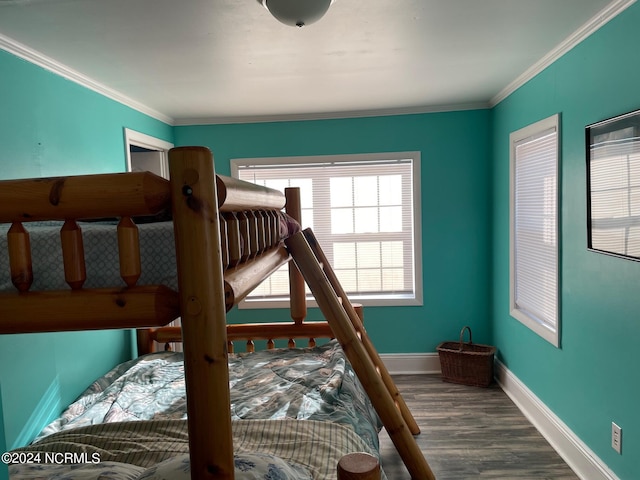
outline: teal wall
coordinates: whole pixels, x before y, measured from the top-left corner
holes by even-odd
[[[0,50],[0,103],[2,110],[0,117],[0,179],[123,171],[126,165],[123,127],[128,128],[171,141],[173,133],[171,127]],[[66,333],[0,336],[0,421],[0,446],[11,448],[28,442],[64,406],[72,401],[90,382],[119,362],[131,357],[130,333],[125,331]]]
[[[2,402],[0,401],[0,455],[8,450],[7,449],[4,430],[2,422],[3,415]],[[8,466],[4,462],[0,462],[0,480],[8,480]],[[2,398],[2,391],[0,388],[0,399]]]
[[[126,166],[123,128],[128,128],[172,142],[172,127],[129,108],[0,50],[0,103],[3,113],[0,118],[0,178],[18,178],[30,176],[51,176],[81,173],[96,173],[124,171]]]
[[[622,479],[640,479],[640,465],[637,458],[640,453],[640,384],[636,370],[640,365],[640,315],[640,294],[640,263],[587,251],[586,206],[586,163],[584,139],[584,126],[603,119],[640,108],[640,4],[636,3],[499,104],[493,111],[493,185],[493,298],[492,315],[494,340],[499,350],[499,359],[552,410]],[[561,113],[561,297],[562,347],[557,350],[509,316],[509,133],[557,112]],[[618,455],[610,446],[612,420],[623,428],[623,455]]]
[[[229,175],[229,160],[235,158],[368,153],[402,151],[421,151],[421,172],[424,306],[411,307],[368,307],[365,312],[367,330],[380,352],[433,352],[440,341],[458,338],[462,326],[470,324],[477,342],[490,340],[489,305],[489,225],[490,171],[487,167],[489,159],[490,115],[488,110],[336,120],[177,127],[175,134],[176,145],[206,145],[213,151],[217,172]],[[231,321],[254,321],[258,318],[268,321],[288,318],[288,311],[235,310],[230,313]],[[314,320],[322,318],[318,310],[311,310],[307,318]]]
[[[337,120],[170,127],[0,51],[0,146],[0,178],[9,178],[123,170],[124,164],[123,126],[182,145],[205,145],[213,149],[218,173],[228,174],[231,158],[340,154],[418,150],[422,156],[422,212],[424,307],[368,308],[366,314],[367,329],[381,352],[433,352],[440,341],[456,338],[462,325],[470,324],[476,342],[496,344],[499,359],[585,442],[622,480],[640,478],[640,470],[634,457],[640,450],[640,416],[636,407],[640,392],[634,368],[640,365],[638,313],[640,300],[635,288],[640,278],[640,264],[586,251],[585,125],[640,107],[640,52],[640,4],[633,5],[491,110]],[[562,348],[554,348],[510,317],[508,308],[509,276],[509,133],[555,113],[561,113],[562,143],[561,284]],[[4,439],[8,448],[28,437],[57,409],[71,400],[90,380],[131,354],[129,339],[124,332],[0,336],[0,409],[4,414]],[[232,311],[232,322],[258,318],[268,321],[288,316],[287,311]],[[611,420],[623,427],[623,455],[617,455],[610,447]],[[319,313],[312,309],[308,318],[319,319]]]

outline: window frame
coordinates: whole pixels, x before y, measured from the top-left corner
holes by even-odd
[[[587,248],[591,251],[640,262],[639,244],[637,237],[638,220],[639,216],[635,214],[638,210],[637,157],[636,149],[640,142],[640,109],[589,125],[585,129],[587,205]],[[627,169],[623,179],[619,177],[620,172],[617,168],[616,159],[626,157],[622,167]],[[622,206],[626,211],[619,211]],[[617,229],[620,233],[615,235]],[[602,182],[606,185],[603,189]],[[605,209],[608,214],[604,215]]]
[[[365,306],[423,306],[422,253],[421,191],[421,169],[420,152],[416,151],[409,152],[397,152],[362,154],[346,154],[307,156],[242,158],[230,159],[230,166],[231,176],[239,179],[239,171],[241,167],[249,165],[290,165],[310,163],[316,164],[329,162],[333,163],[377,162],[388,160],[411,159],[412,190],[413,222],[413,295],[387,295],[383,296],[367,295],[353,295],[352,300]],[[289,300],[288,296],[275,299],[243,299],[238,306],[242,309],[283,308],[289,308]],[[313,297],[307,294],[307,306],[312,307],[318,307]]]
[[[510,158],[510,288],[509,303],[510,315],[557,348],[560,348],[561,326],[561,307],[560,294],[561,290],[560,261],[561,230],[560,225],[560,186],[561,182],[560,167],[561,162],[560,151],[561,140],[560,121],[560,114],[555,114],[511,133],[509,138]],[[555,279],[555,312],[554,325],[533,315],[518,306],[516,296],[517,292],[518,260],[516,249],[516,173],[516,148],[527,140],[541,137],[546,131],[555,130],[555,188],[554,192],[555,204],[553,211],[554,215],[554,222],[553,226],[555,239],[554,251],[555,255],[555,267],[552,273]]]

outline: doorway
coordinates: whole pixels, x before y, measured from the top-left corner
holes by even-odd
[[[169,178],[168,161],[168,151],[174,146],[172,143],[126,128],[124,130],[125,139],[126,167],[126,171],[149,171],[164,178]]]

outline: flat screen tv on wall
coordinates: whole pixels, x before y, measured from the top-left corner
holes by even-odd
[[[586,132],[587,182],[587,208],[588,248],[594,251],[640,261],[640,109],[587,126]]]

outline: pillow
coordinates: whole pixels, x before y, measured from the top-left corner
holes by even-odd
[[[304,466],[288,462],[279,457],[263,453],[243,453],[234,456],[236,480],[312,480],[312,475]],[[191,480],[189,454],[182,454],[160,463],[150,468],[141,475],[138,480]]]

